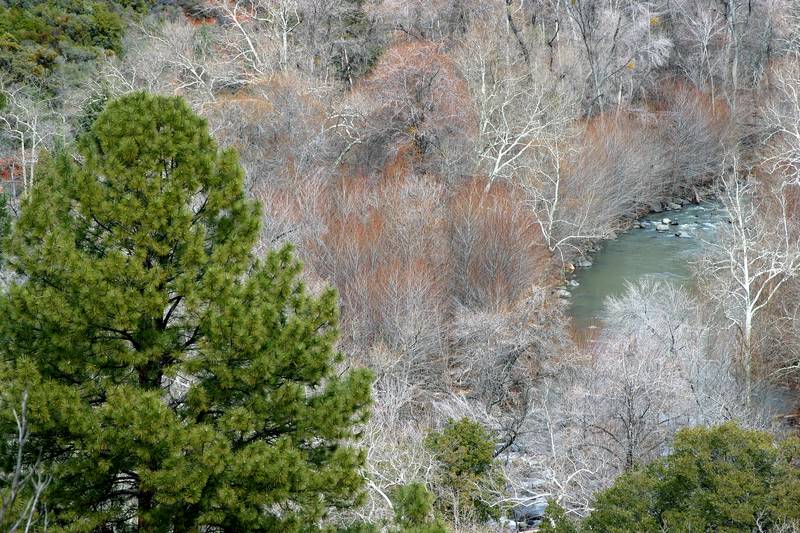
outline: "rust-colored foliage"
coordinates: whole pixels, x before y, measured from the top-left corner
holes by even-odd
[[[19,178],[22,174],[22,166],[15,158],[9,157],[4,158],[0,158],[0,180],[5,181],[10,181]]]
[[[583,232],[593,232],[597,228],[613,228],[621,215],[634,215],[649,202],[660,200],[665,194],[666,185],[664,178],[668,172],[668,163],[663,149],[658,140],[658,124],[631,113],[619,113],[597,114],[583,124],[583,132],[576,140],[575,156],[564,168],[561,196],[564,210],[562,218],[575,221],[587,219]]]
[[[577,137],[575,155],[564,167],[562,186],[563,218],[570,220],[586,220],[585,229],[613,228],[622,215],[635,216],[638,212],[662,201],[691,195],[695,188],[719,174],[724,157],[724,149],[730,130],[730,115],[723,102],[712,102],[710,96],[686,84],[665,81],[660,90],[661,95],[646,112],[618,112],[599,114],[585,121],[582,134]]]
[[[217,24],[217,20],[212,17],[200,17],[192,16],[192,14],[188,13],[184,9],[184,13],[187,17],[187,21],[194,26],[213,25]]]
[[[502,310],[527,297],[532,286],[542,283],[552,271],[551,257],[543,243],[539,227],[524,203],[522,193],[505,184],[497,184],[485,193],[486,180],[472,180],[463,184],[452,194],[445,195],[443,187],[435,181],[406,175],[377,178],[358,177],[340,178],[326,188],[319,203],[324,230],[319,239],[303,246],[313,270],[339,288],[343,309],[343,328],[347,339],[355,346],[369,346],[379,341],[407,351],[410,337],[414,346],[440,344],[445,321],[458,303],[483,309]]]
[[[505,184],[495,184],[487,194],[484,180],[473,180],[464,184],[446,201],[442,187],[433,180],[403,176],[372,179],[364,177],[342,178],[327,187],[320,202],[325,229],[319,240],[304,245],[315,271],[332,282],[340,291],[347,333],[361,339],[358,345],[366,346],[378,339],[392,343],[407,324],[408,317],[424,318],[425,326],[443,330],[441,323],[456,303],[494,310],[509,307],[526,296],[531,287],[544,281],[552,271],[551,257],[543,243],[539,227],[526,206],[520,192]]]
[[[399,160],[415,164],[413,170],[447,176],[467,174],[471,165],[472,145],[476,129],[476,117],[467,84],[452,60],[440,50],[440,45],[422,41],[403,41],[388,49],[372,70],[370,75],[355,85],[352,98],[368,100],[368,111],[365,118],[366,140],[353,154],[356,166],[369,172],[396,172],[392,167]],[[406,157],[413,152],[420,154],[418,159]]]
[[[419,167],[423,160],[423,155],[419,147],[413,142],[408,141],[398,146],[395,152],[388,160],[383,171],[383,175],[388,178],[393,179],[401,178],[412,173],[414,169]]]
[[[453,265],[452,289],[454,298],[459,302],[474,307],[488,309],[499,309],[510,305],[526,296],[526,292],[534,285],[542,282],[549,274],[552,266],[551,257],[543,241],[540,228],[522,201],[522,195],[512,187],[504,183],[496,184],[486,193],[486,180],[476,179],[467,183],[455,193],[448,206],[449,236]]]
[[[666,113],[680,111],[696,114],[698,120],[703,120],[720,133],[729,127],[730,115],[730,109],[725,98],[717,97],[713,99],[711,94],[703,91],[688,81],[679,79],[668,79],[661,81],[658,85],[658,89],[649,102],[647,107],[651,112],[660,113]]]
[[[665,81],[660,84],[653,108],[663,145],[670,164],[668,180],[672,188],[669,194],[676,195],[682,194],[682,190],[698,185],[719,174],[724,156],[724,146],[728,144],[732,129],[732,119],[729,107],[723,98],[715,98],[688,83],[680,81]]]
[[[308,256],[317,272],[330,281],[339,289],[342,303],[345,333],[365,347],[377,339],[395,343],[404,316],[427,314],[434,318],[429,326],[437,326],[436,321],[441,319],[445,267],[442,252],[445,248],[441,224],[438,219],[438,188],[433,184],[404,176],[380,181],[361,177],[339,178],[324,190],[319,204],[325,229],[319,240],[307,243]]]

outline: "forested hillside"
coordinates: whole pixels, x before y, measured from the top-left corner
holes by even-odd
[[[0,526],[12,531],[518,531],[800,531],[800,109],[800,2],[787,0],[0,0],[0,455]],[[666,246],[693,246],[676,276],[667,264],[603,297],[603,313],[588,325],[577,315],[579,287],[609,244],[634,234],[647,246],[626,259],[637,265]]]

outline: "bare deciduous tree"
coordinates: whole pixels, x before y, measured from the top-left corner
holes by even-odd
[[[35,181],[37,163],[42,149],[51,146],[59,135],[64,139],[66,127],[64,123],[65,117],[56,111],[53,98],[43,98],[24,86],[0,90],[7,104],[0,111],[0,125],[4,126],[0,132],[0,136],[7,138],[11,145],[12,153],[16,153],[16,158],[22,171],[22,181],[23,189],[28,189]]]
[[[778,173],[782,178],[791,183],[800,184],[800,51],[795,51],[787,56],[773,71],[773,79],[774,93],[768,101],[764,110],[765,121],[768,134],[767,141],[767,150],[765,162],[773,173]]]
[[[740,344],[739,362],[746,395],[749,401],[754,385],[754,329],[756,321],[787,281],[800,273],[800,234],[795,222],[790,215],[788,202],[798,185],[785,183],[756,192],[754,184],[745,182],[731,175],[725,179],[720,196],[729,214],[730,224],[722,228],[718,241],[708,243],[710,252],[701,263],[702,274],[710,280],[707,285],[725,317],[738,333]]]
[[[638,69],[648,73],[654,68],[664,65],[671,51],[672,42],[655,27],[660,13],[651,3],[632,0],[577,0],[567,4],[567,12],[575,27],[588,68],[587,87],[588,108],[606,111],[616,95],[619,107],[621,101],[623,74]],[[631,94],[634,87],[631,82]]]
[[[208,105],[215,102],[220,92],[229,88],[236,88],[251,81],[258,73],[250,69],[242,57],[229,50],[230,42],[235,40],[230,30],[211,24],[194,24],[184,17],[175,19],[141,24],[131,30],[126,38],[126,54],[121,59],[107,62],[104,69],[104,76],[116,93],[122,93],[139,90],[163,94],[180,94],[202,113]]]
[[[493,31],[479,24],[464,39],[458,54],[459,67],[466,77],[477,109],[478,127],[477,157],[479,174],[488,178],[486,190],[499,178],[521,183],[523,176],[536,167],[533,153],[558,140],[573,117],[570,92],[543,68],[533,76],[530,65],[524,63],[518,55],[506,53],[507,43]]]
[[[709,90],[713,107],[716,102],[718,88],[724,81],[725,60],[722,45],[726,28],[724,17],[720,11],[709,9],[701,2],[694,0],[682,0],[675,4],[674,17],[675,30],[674,35],[676,56],[675,61],[686,76],[695,86]]]
[[[533,392],[530,411],[516,451],[508,453],[508,472],[512,477],[512,488],[520,502],[552,496],[576,516],[583,516],[589,512],[594,493],[610,484],[619,473],[650,460],[668,448],[676,431],[688,425],[713,424],[733,418],[747,425],[767,424],[768,420],[759,409],[743,409],[739,385],[727,354],[716,350],[717,341],[714,327],[704,322],[705,311],[683,290],[666,283],[646,281],[628,288],[624,294],[608,301],[608,322],[602,334],[570,358],[566,350],[546,364]]]
[[[21,399],[20,409],[13,408],[12,411],[17,429],[15,442],[8,448],[14,452],[14,458],[10,462],[12,469],[8,472],[0,472],[0,525],[5,526],[9,532],[23,531],[27,533],[32,530],[46,531],[48,526],[46,508],[41,505],[41,499],[52,478],[43,472],[38,459],[32,466],[24,460],[25,454],[31,452],[25,449],[29,436],[27,413],[27,392],[24,392]]]

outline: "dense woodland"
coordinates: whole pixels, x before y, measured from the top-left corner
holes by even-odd
[[[0,0],[0,526],[10,531],[116,532],[373,531],[430,533],[539,529],[548,532],[800,531],[800,156],[800,2],[779,0]],[[572,324],[562,292],[567,274],[646,214],[712,198],[726,209],[727,222],[692,267],[695,290],[647,280],[608,300],[604,327],[585,330]]]

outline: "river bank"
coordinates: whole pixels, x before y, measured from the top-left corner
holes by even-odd
[[[577,328],[591,328],[602,324],[606,297],[620,295],[628,284],[647,278],[665,280],[685,286],[692,286],[691,263],[702,254],[706,243],[714,240],[718,226],[727,222],[727,215],[719,202],[710,200],[695,204],[678,205],[666,211],[652,211],[631,222],[629,229],[624,230],[615,238],[600,243],[593,254],[576,259],[574,270],[565,277],[565,283],[559,288],[559,295],[568,302],[568,312]]]
[[[594,254],[588,257],[585,266],[577,266],[567,278],[562,290],[568,290],[569,296],[563,298],[572,321],[573,333],[579,342],[592,343],[603,336],[607,298],[621,296],[629,285],[647,279],[664,281],[684,287],[691,291],[696,289],[693,265],[718,237],[719,228],[729,223],[728,213],[719,201],[711,199],[697,204],[688,204],[679,209],[663,212],[651,212],[634,222],[629,230],[622,232],[617,238],[605,241]],[[755,393],[763,396],[760,403],[768,407],[775,419],[785,426],[800,426],[800,405],[796,389],[784,386],[777,386],[764,382]]]

